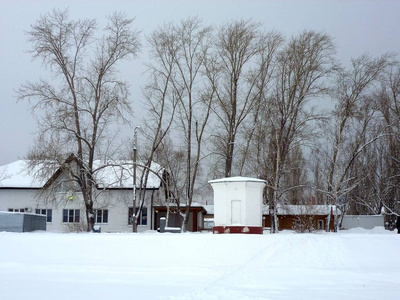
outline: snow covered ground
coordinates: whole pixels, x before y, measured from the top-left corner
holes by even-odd
[[[95,234],[91,233],[69,234],[39,232],[31,233],[12,233],[0,232],[0,299],[213,299],[387,299],[400,299],[400,235],[377,228],[373,230],[360,229],[337,233],[298,234],[286,231],[275,235],[214,235],[210,233],[164,234],[153,232],[138,234]]]

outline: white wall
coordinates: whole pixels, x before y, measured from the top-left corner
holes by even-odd
[[[382,215],[345,215],[343,219],[342,228],[347,229],[358,228],[358,227],[366,229],[372,229],[379,226],[383,227],[384,225],[384,216]]]
[[[8,211],[8,209],[17,209],[26,208],[31,207],[29,208],[34,208],[36,203],[35,196],[39,190],[35,189],[0,189],[0,211]]]
[[[11,208],[16,209],[31,207],[33,214],[36,208],[43,209],[52,209],[52,222],[47,222],[47,231],[53,231],[62,232],[75,231],[77,227],[82,227],[82,224],[68,223],[63,223],[63,209],[80,209],[80,219],[86,222],[86,216],[81,193],[76,193],[73,199],[69,199],[69,196],[65,194],[58,194],[56,203],[49,204],[44,204],[37,195],[39,190],[31,189],[0,189],[0,211],[7,211]],[[106,190],[99,194],[94,206],[95,209],[108,209],[108,223],[104,224],[96,224],[101,226],[103,232],[132,232],[132,226],[128,224],[128,210],[133,204],[133,195],[132,190]],[[147,225],[138,225],[138,232],[149,230],[152,222],[151,203],[151,198],[157,201],[160,191],[147,190],[145,205],[148,209],[147,220]],[[139,192],[137,198],[137,205],[139,205]]]
[[[244,178],[242,181],[234,178],[228,178],[225,180],[220,180],[210,181],[214,191],[214,216],[215,226],[241,225],[254,226],[262,226],[262,194],[265,184],[263,181],[259,180],[252,181]]]

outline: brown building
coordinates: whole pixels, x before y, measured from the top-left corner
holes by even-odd
[[[279,230],[294,230],[302,232],[307,232],[317,230],[325,230],[327,225],[328,220],[330,217],[329,230],[333,232],[334,224],[334,218],[333,211],[336,209],[331,205],[283,205],[278,207],[277,216],[278,214]],[[263,211],[263,227],[271,227],[271,220],[269,212],[269,206],[265,205]]]
[[[182,218],[179,212],[177,207],[172,205],[169,206],[169,214],[167,207],[162,205],[153,205],[154,215],[154,228],[156,229],[160,227],[160,218],[168,216],[168,227],[177,227],[182,228]],[[193,232],[199,231],[200,229],[204,227],[203,222],[203,215],[207,212],[202,205],[195,204],[190,207],[190,212],[187,230]],[[184,213],[186,208],[185,206],[180,208],[182,214]]]

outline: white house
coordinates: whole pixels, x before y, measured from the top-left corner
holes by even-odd
[[[71,181],[67,180],[69,175],[56,169],[50,178],[37,179],[27,168],[28,161],[20,160],[0,167],[0,211],[19,212],[26,212],[47,215],[47,230],[64,232],[82,230],[86,220],[84,207],[81,193],[77,192],[77,189],[71,188]],[[94,197],[96,214],[95,219],[96,225],[101,226],[102,232],[132,232],[131,217],[133,210],[133,166],[132,161],[114,163],[112,166],[106,166],[96,173],[96,180],[97,186]],[[138,167],[136,184],[137,196],[137,209],[140,204],[141,194],[145,194],[142,210],[138,220],[138,231],[142,231],[154,229],[154,222],[152,210],[153,205],[159,205],[163,203],[164,195],[161,177],[163,170],[159,165],[153,163],[145,189],[139,186],[143,168]],[[44,194],[42,187],[52,185],[51,193]],[[100,165],[101,161],[96,161],[95,165]]]

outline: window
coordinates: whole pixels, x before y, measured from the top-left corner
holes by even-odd
[[[78,209],[64,209],[63,212],[63,222],[66,223],[78,223],[80,220],[80,210]]]
[[[46,217],[46,222],[50,223],[51,221],[52,223],[52,209],[36,209],[35,212],[36,214],[45,215]]]
[[[139,216],[138,215],[137,225],[147,225],[147,207],[143,207],[141,212]],[[131,225],[132,225],[132,216],[133,208],[131,207],[129,208],[128,219],[128,224]],[[136,208],[136,215],[138,212],[139,208]]]
[[[108,223],[108,210],[105,210],[99,209],[97,210],[96,211],[95,222],[98,223]]]
[[[17,208],[9,208],[8,211],[11,212],[25,212],[25,209],[23,208],[15,209]]]

